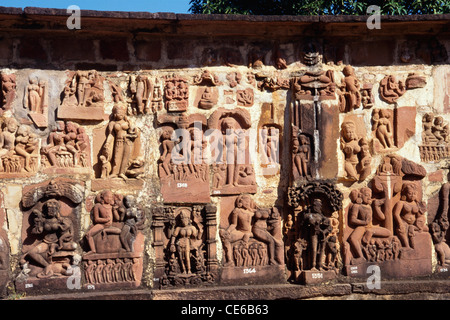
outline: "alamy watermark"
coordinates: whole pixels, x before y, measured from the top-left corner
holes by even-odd
[[[67,28],[70,30],[77,29],[81,29],[81,11],[79,6],[75,5],[72,5],[67,8],[67,13],[70,14],[70,15],[66,22]]]
[[[381,9],[379,6],[375,5],[370,5],[367,9],[366,13],[370,15],[366,22],[367,28],[371,30],[374,29],[381,29]]]
[[[370,274],[366,282],[367,287],[369,290],[380,289],[381,289],[381,270],[379,266],[375,265],[370,265],[367,269],[367,274]]]

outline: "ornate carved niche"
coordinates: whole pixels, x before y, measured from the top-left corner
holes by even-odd
[[[207,121],[205,116],[198,114],[192,114],[188,116],[184,115],[179,116],[167,115],[162,115],[158,117],[158,124],[160,133],[160,157],[158,161],[158,172],[160,179],[162,196],[165,203],[206,203],[210,202],[210,178],[208,161],[206,155],[207,145],[207,141],[204,133],[206,129]]]
[[[339,246],[338,248],[339,218],[338,211],[342,209],[343,194],[331,183],[319,181],[305,183],[297,187],[290,187],[288,191],[288,203],[291,209],[290,214],[285,218],[284,235],[284,243],[286,255],[287,267],[290,272],[289,282],[316,283],[331,280],[335,278],[339,270],[338,259]]]
[[[61,95],[63,100],[57,110],[57,117],[64,120],[85,120],[100,121],[104,120],[104,104],[105,100],[104,93],[104,78],[95,70],[85,71],[82,70],[74,72],[69,72],[67,81],[66,81],[64,89]]]
[[[341,112],[348,112],[360,108],[362,100],[361,85],[354,72],[353,67],[346,65],[343,70],[344,78],[340,87],[340,101],[339,108]]]
[[[83,241],[83,249],[84,253],[82,259],[85,282],[85,286],[93,286],[97,289],[116,287],[124,288],[131,287],[138,287],[141,282],[143,266],[143,256],[145,237],[142,231],[145,227],[146,222],[145,211],[137,202],[134,196],[114,193],[109,190],[103,190],[96,195],[95,202],[91,212],[92,224],[86,232]]]
[[[3,144],[0,150],[0,177],[16,177],[33,175],[37,172],[38,168],[39,139],[35,133],[33,133],[31,127],[23,124],[20,126],[15,118],[2,118],[3,122],[1,123],[2,131],[0,134]]]
[[[257,207],[250,194],[243,194],[236,197],[226,198],[221,198],[221,220],[219,233],[222,243],[224,251],[224,259],[223,263],[224,267],[221,274],[221,282],[225,284],[242,283],[243,280],[247,283],[270,282],[279,282],[284,281],[284,257],[282,236],[281,217],[278,208],[263,208]]]
[[[237,108],[231,109],[219,108],[212,114],[208,120],[208,129],[212,131],[214,138],[210,145],[212,164],[214,172],[212,195],[226,195],[246,193],[256,193],[257,189],[254,167],[253,162],[251,158],[249,130],[252,124],[250,115],[247,110]]]
[[[166,77],[165,81],[164,94],[166,108],[168,112],[181,112],[186,111],[188,107],[189,97],[189,89],[188,80],[184,78],[176,76],[171,77]]]
[[[94,160],[93,168],[96,179],[92,180],[92,190],[97,191],[107,188],[119,189],[125,186],[128,188],[138,189],[142,188],[143,182],[142,178],[145,173],[144,168],[145,162],[142,154],[141,141],[141,131],[126,114],[127,112],[125,105],[121,104],[116,104],[113,108],[109,123],[105,126],[94,130],[93,144]]]
[[[437,272],[445,274],[448,274],[450,265],[450,249],[448,244],[450,233],[448,233],[449,223],[448,211],[449,207],[450,187],[450,183],[445,183],[442,187],[439,196],[440,196],[438,209],[432,221],[429,226],[429,231],[431,235],[436,255],[438,265],[437,268]]]
[[[437,162],[449,157],[450,156],[449,133],[449,124],[445,122],[442,116],[436,116],[430,113],[426,113],[422,119],[422,145],[419,146],[421,161],[426,162]]]
[[[404,82],[400,80],[398,82],[395,76],[391,75],[387,75],[382,79],[380,83],[379,90],[380,98],[387,103],[392,104],[396,102],[406,92],[406,88]]]
[[[360,132],[365,129],[364,122],[357,118],[354,120],[349,119],[344,121],[341,126],[341,149],[344,154],[344,163],[345,179],[351,181],[363,181],[370,175],[372,167],[371,165],[372,157],[369,144],[366,138]]]
[[[69,277],[79,275],[80,266],[79,245],[79,227],[77,218],[81,213],[81,206],[84,196],[83,186],[77,182],[69,179],[60,178],[24,187],[21,202],[21,207],[23,212],[22,233],[22,254],[19,261],[22,269],[15,282],[17,290],[28,292],[41,292],[45,290],[66,290],[71,289],[69,281]]]
[[[156,267],[153,276],[158,279],[160,287],[206,285],[216,283],[218,276],[218,262],[216,256],[216,206],[209,204],[204,205],[180,206],[170,206],[153,208],[152,227],[154,240],[153,245],[155,251]]]
[[[87,134],[85,128],[71,121],[57,121],[48,137],[46,145],[42,146],[40,151],[41,155],[41,163],[44,168],[44,172],[49,173],[63,173],[67,172],[90,173],[91,171],[91,152],[89,136]]]
[[[29,111],[28,115],[36,126],[40,128],[46,128],[48,125],[48,98],[49,100],[48,91],[49,91],[48,82],[46,79],[40,79],[36,77],[29,77],[29,84],[25,87],[24,98],[24,108]]]
[[[16,95],[16,78],[15,74],[9,74],[1,73],[1,113],[3,114],[4,111],[9,110],[11,109],[11,105]]]
[[[426,176],[426,172],[423,167],[397,155],[389,155],[384,157],[371,184],[371,188],[353,189],[349,195],[351,202],[344,215],[344,235],[343,233],[345,274],[349,276],[362,277],[366,275],[366,271],[369,266],[375,263],[380,266],[382,274],[387,278],[396,278],[417,276],[430,274],[432,270],[431,261],[431,239],[426,222],[426,207],[422,201],[422,185],[420,180]]]

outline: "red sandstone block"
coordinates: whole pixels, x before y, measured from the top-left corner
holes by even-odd
[[[100,54],[103,59],[111,59],[119,61],[129,61],[129,55],[127,43],[127,39],[104,39],[100,41]]]
[[[55,39],[50,42],[51,49],[52,61],[64,61],[83,60],[87,60],[91,61],[95,60],[95,52],[94,45],[92,41],[88,39],[76,39],[62,38],[60,39]]]
[[[136,41],[135,46],[136,57],[138,60],[149,61],[158,62],[161,58],[161,41],[157,40],[153,40],[155,41]]]
[[[350,64],[355,65],[365,65],[369,66],[374,65],[391,65],[394,63],[395,41],[359,41],[357,42],[352,42],[348,45],[350,53]]]
[[[44,61],[42,60],[47,60],[47,53],[38,37],[34,37],[36,38],[24,38],[20,39],[19,49],[18,54],[20,59],[21,58],[30,59]]]

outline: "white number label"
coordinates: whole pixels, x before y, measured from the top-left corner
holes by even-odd
[[[244,274],[256,273],[256,269],[254,268],[245,268],[243,271]]]

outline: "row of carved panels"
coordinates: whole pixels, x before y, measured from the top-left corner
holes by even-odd
[[[343,209],[343,195],[332,182],[315,181],[288,190],[289,201],[286,207],[258,208],[251,195],[246,194],[223,200],[218,221],[216,205],[202,204],[187,206],[152,206],[146,209],[134,197],[105,190],[98,193],[86,203],[86,210],[91,213],[91,224],[80,239],[80,217],[85,194],[81,182],[65,179],[56,179],[24,187],[21,206],[23,212],[22,235],[22,251],[19,259],[21,270],[14,270],[17,289],[32,292],[40,292],[44,288],[72,290],[81,282],[84,289],[131,288],[141,286],[143,277],[150,275],[145,267],[145,244],[151,237],[155,263],[153,280],[162,287],[250,283],[291,282],[314,283],[336,279],[341,275],[363,277],[369,265],[379,265],[385,278],[396,278],[428,275],[432,273],[432,246],[434,242],[438,263],[437,273],[447,274],[449,251],[447,243],[449,185],[445,184],[442,189],[441,199],[443,206],[434,216],[434,221],[427,224],[425,218],[426,209],[420,199],[421,185],[417,178],[420,168],[405,160],[398,169],[404,174],[394,174],[388,178],[381,171],[370,188],[355,189],[349,196],[351,204]],[[1,250],[5,282],[9,266],[8,237],[3,235]],[[217,250],[221,242],[223,252],[222,261],[218,261]],[[220,242],[215,237],[219,228]],[[340,218],[345,225],[340,227]]]

